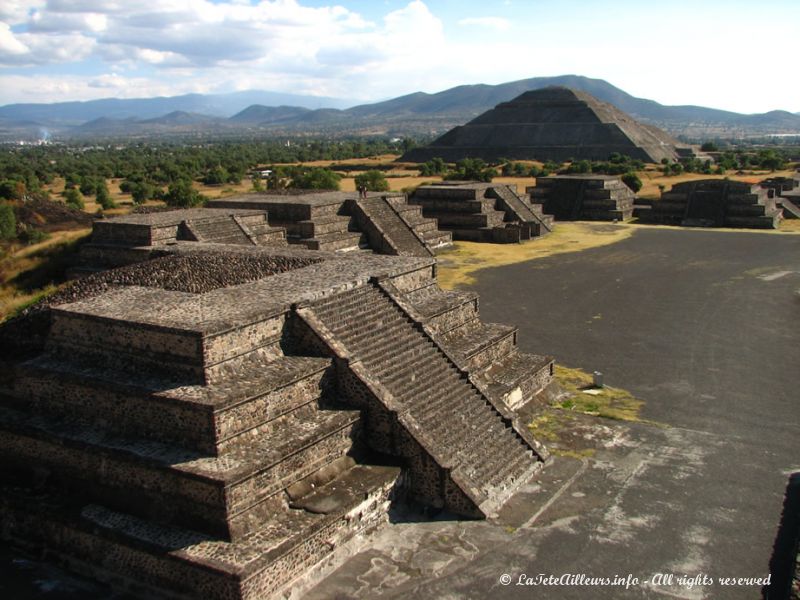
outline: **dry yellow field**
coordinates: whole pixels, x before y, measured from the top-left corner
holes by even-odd
[[[54,290],[55,286],[51,285],[49,280],[53,274],[48,270],[48,266],[58,268],[52,264],[52,259],[58,259],[68,249],[90,234],[91,229],[83,228],[75,230],[53,232],[45,241],[28,246],[12,246],[0,260],[0,320],[32,302],[42,295]]]

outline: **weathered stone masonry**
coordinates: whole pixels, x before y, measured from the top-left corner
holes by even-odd
[[[515,328],[480,322],[476,295],[438,289],[433,258],[338,254],[244,244],[230,245],[178,240],[161,248],[162,258],[80,281],[73,302],[51,307],[43,352],[15,366],[15,378],[0,402],[0,444],[4,477],[0,495],[3,538],[90,575],[124,585],[141,595],[189,598],[267,598],[273,596],[346,541],[385,522],[389,504],[405,497],[471,517],[491,516],[541,466],[548,453],[519,422],[513,409],[531,401],[552,378],[552,359],[518,352]],[[239,279],[217,273],[223,263],[247,265]]]

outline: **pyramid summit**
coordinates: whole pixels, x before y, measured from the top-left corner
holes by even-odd
[[[564,87],[549,87],[524,93],[510,101],[501,103],[464,125],[451,130],[425,147],[413,149],[404,155],[401,160],[419,163],[437,157],[452,161],[468,158],[480,158],[491,162],[500,158],[562,161],[572,159],[605,160],[615,152],[648,162],[659,162],[664,158],[675,160],[682,152],[678,151],[679,142],[658,128],[640,123],[612,105],[598,100],[589,94]]]

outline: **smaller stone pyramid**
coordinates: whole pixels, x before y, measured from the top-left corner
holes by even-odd
[[[563,161],[571,159],[605,160],[615,152],[648,162],[659,162],[663,159],[677,160],[679,156],[677,148],[679,142],[658,128],[640,123],[612,105],[600,101],[586,93],[563,87],[549,87],[524,93],[509,102],[501,103],[465,125],[454,128],[425,147],[413,149],[404,155],[400,160],[419,163],[438,156],[450,162],[466,158],[480,158],[487,161],[494,161],[501,158]]]

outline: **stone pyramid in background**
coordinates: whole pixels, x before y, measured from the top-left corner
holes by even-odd
[[[480,158],[487,161],[494,161],[501,158],[563,161],[571,159],[605,160],[615,152],[648,162],[659,162],[664,158],[675,160],[688,150],[676,148],[679,142],[658,128],[640,123],[612,105],[600,101],[586,93],[562,87],[550,87],[527,92],[508,102],[501,103],[463,126],[456,127],[425,147],[413,149],[402,157],[402,161],[421,162],[438,156],[450,162],[466,158]]]

